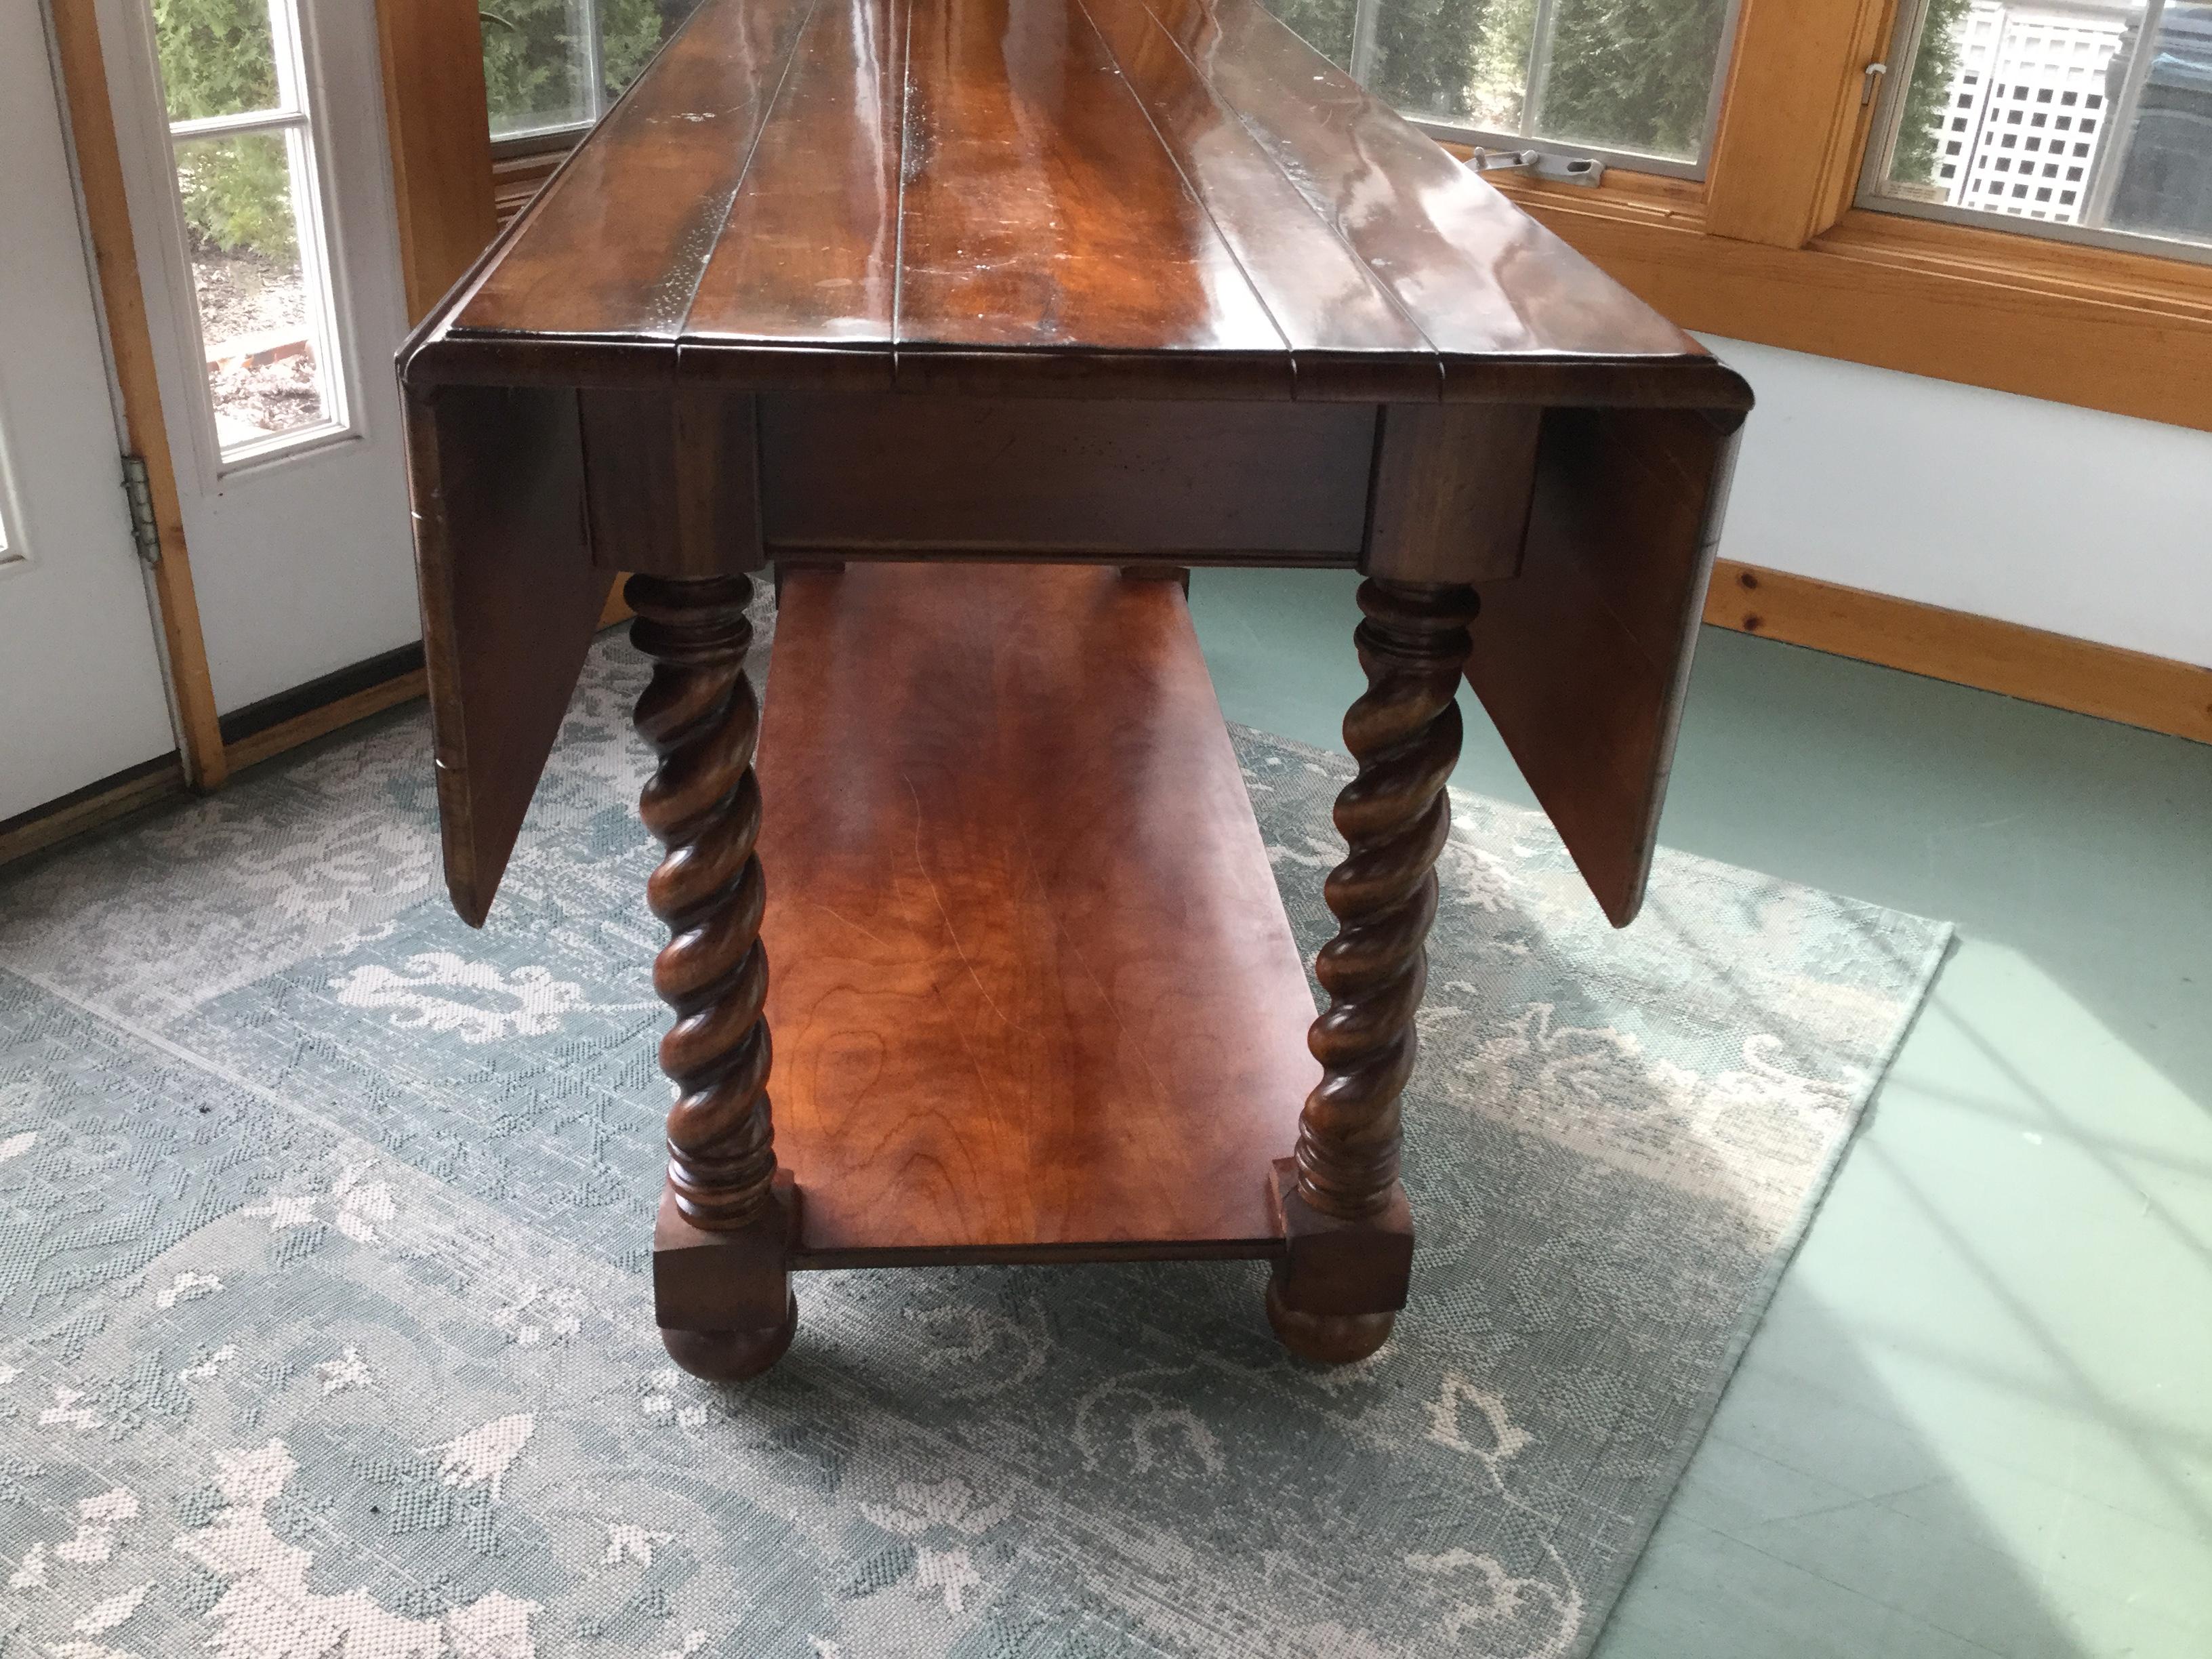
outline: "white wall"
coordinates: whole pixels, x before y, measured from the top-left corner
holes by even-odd
[[[1746,431],[1720,551],[1726,558],[2212,666],[2212,434],[1718,337],[1706,343],[1749,380],[1759,400]]]

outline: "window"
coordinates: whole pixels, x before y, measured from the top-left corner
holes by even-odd
[[[2212,250],[2212,0],[1917,0],[1900,17],[1900,57],[1912,64],[1887,111],[1887,142],[1870,148],[1863,204],[1881,210],[1972,222],[2032,213],[2017,186],[2008,195],[1978,168],[1983,150],[2014,145],[2013,125],[2050,128],[2049,154],[2077,163],[2066,174],[2080,189],[2034,194],[2039,232],[2134,246],[2153,238],[2169,253]],[[1978,73],[1995,76],[1979,125],[1969,126],[1965,173],[1937,167],[1938,137],[1961,92]],[[2027,138],[2028,150],[2044,149],[2040,138]]]
[[[568,135],[597,121],[696,5],[698,0],[490,0],[479,9],[492,137],[496,140],[532,140]]]
[[[1712,130],[1721,66],[1735,9],[1733,0],[1265,0],[1265,3],[1308,41],[1398,108],[1443,133],[1480,143],[1549,144],[1613,158],[1647,170],[1696,174],[1701,171]]]
[[[346,430],[346,396],[338,360],[319,187],[295,0],[151,0],[185,253],[194,295],[198,339],[217,452],[226,466]]]

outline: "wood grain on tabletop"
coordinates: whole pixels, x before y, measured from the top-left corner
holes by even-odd
[[[442,351],[538,335],[539,363],[592,380],[618,351],[660,348],[659,374],[735,384],[821,384],[834,369],[859,385],[941,386],[975,392],[1078,384],[1083,369],[1176,385],[1176,395],[1431,400],[1442,397],[1737,402],[1739,388],[1698,347],[1333,67],[1252,0],[708,0],[532,205],[431,336]]]

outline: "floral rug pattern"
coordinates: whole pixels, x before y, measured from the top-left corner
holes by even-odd
[[[724,1389],[671,1370],[654,1336],[644,1267],[660,1164],[647,842],[631,806],[647,759],[627,727],[641,662],[613,637],[598,645],[489,927],[471,933],[441,894],[426,724],[418,709],[0,877],[0,1654],[5,1659],[777,1659],[1255,1655],[1284,1659],[1585,1653],[1650,1529],[1949,936],[1942,926],[1685,857],[1662,854],[1643,921],[1615,935],[1537,816],[1458,796],[1408,1127],[1407,1179],[1421,1235],[1413,1309],[1381,1354],[1334,1373],[1289,1361],[1265,1329],[1258,1263],[810,1273],[794,1349],[765,1380]],[[1237,752],[1304,949],[1327,937],[1319,876],[1339,856],[1327,809],[1349,761],[1240,729]]]

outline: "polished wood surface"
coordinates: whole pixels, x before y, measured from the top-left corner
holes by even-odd
[[[1610,915],[1625,921],[1641,896],[1735,431],[1750,399],[1743,383],[1245,0],[708,0],[414,339],[403,356],[450,884],[464,915],[481,921],[613,570],[631,570],[638,644],[657,664],[638,720],[660,761],[641,811],[666,849],[651,901],[672,930],[655,980],[678,1014],[661,1054],[679,1090],[653,1259],[658,1321],[678,1364],[717,1377],[755,1375],[792,1341],[793,1268],[1207,1256],[1270,1259],[1267,1317],[1292,1352],[1333,1364],[1372,1352],[1406,1301],[1414,1235],[1397,1161],[1464,668]],[[1336,806],[1349,851],[1325,889],[1340,927],[1316,966],[1330,1006],[1318,1018],[1174,574],[1200,563],[1336,565],[1365,572],[1356,643],[1370,682],[1345,728],[1359,769]],[[741,678],[748,572],[773,565],[781,606],[763,722]]]
[[[799,1264],[1047,1259],[1057,1255],[1267,1255],[1278,1248],[1266,1195],[1267,1159],[1290,1147],[1316,1069],[1302,1041],[1314,1006],[1178,585],[1091,568],[864,567],[788,574],[783,588],[760,757],[776,1154],[805,1193]]]
[[[763,810],[753,769],[761,714],[744,665],[754,634],[746,615],[753,585],[743,576],[684,582],[633,576],[624,593],[635,615],[631,641],[654,665],[634,720],[657,760],[640,799],[639,816],[665,851],[647,886],[647,902],[671,934],[654,962],[653,987],[678,1017],[659,1046],[660,1066],[678,1092],[667,1120],[670,1194],[684,1220],[706,1231],[739,1230],[766,1204],[776,1167],[770,1132],[769,1029],[763,1017],[769,966],[759,933],[766,893],[757,847]]]
[[[1329,1002],[1308,1034],[1323,1076],[1304,1101],[1295,1152],[1276,1194],[1287,1250],[1273,1273],[1267,1304],[1276,1332],[1293,1351],[1334,1362],[1361,1357],[1386,1340],[1407,1288],[1413,1252],[1410,1211],[1400,1178],[1401,1099],[1419,1048],[1415,1022],[1426,988],[1425,940],[1438,905],[1435,866],[1449,833],[1449,779],[1462,749],[1462,722],[1455,699],[1478,599],[1468,586],[1369,580],[1358,592],[1363,620],[1354,639],[1370,687],[1346,714],[1343,733],[1358,770],[1337,796],[1332,818],[1348,850],[1324,883],[1324,899],[1340,927],[1316,958],[1316,975]]]
[[[1382,410],[1371,479],[1371,504],[1360,568],[1371,576],[1396,581],[1459,583],[1510,579],[1521,569],[1541,424],[1541,410],[1525,404],[1394,405]]]
[[[744,170],[810,6],[807,0],[708,0],[532,202],[473,285],[465,314],[471,329],[670,343],[680,333],[702,272],[728,216]]]
[[[1612,916],[1632,915],[1648,867],[1731,433],[1750,402],[1741,380],[1310,49],[1253,0],[708,0],[410,343],[402,362],[410,400],[447,386],[539,386],[577,395],[592,563],[687,580],[794,559],[967,558],[1342,565],[1392,580],[1513,587],[1491,611],[1474,683]],[[466,864],[495,868],[506,849],[468,827]]]
[[[1743,408],[1742,386],[1692,340],[1626,293],[1307,46],[1251,0],[709,0],[532,204],[416,347],[410,377],[856,388],[1391,401],[1684,402]]]
[[[1485,582],[1468,678],[1609,920],[1624,927],[1637,915],[1647,880],[1735,444],[1734,427],[1688,410],[1551,410],[1545,416],[1521,570],[1513,580]]]
[[[548,390],[449,386],[408,389],[408,458],[446,878],[456,910],[473,927],[483,924],[539,776],[560,728],[612,578],[591,563],[576,398]]]
[[[950,551],[1029,560],[1076,556],[1111,557],[1174,550],[1188,563],[1265,554],[1273,562],[1354,563],[1365,538],[1376,413],[1364,405],[885,396],[840,393],[782,393],[761,398],[762,534],[775,556],[908,556]]]

